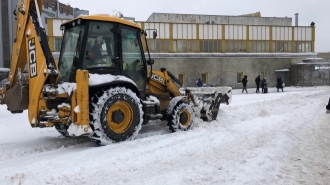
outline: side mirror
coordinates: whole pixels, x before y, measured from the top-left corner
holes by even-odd
[[[157,32],[155,31],[153,31],[153,39],[156,39],[157,37]]]
[[[147,61],[148,66],[149,65],[153,65],[154,64],[154,60],[150,60],[152,59],[148,60]]]

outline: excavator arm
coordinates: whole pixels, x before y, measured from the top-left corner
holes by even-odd
[[[29,120],[31,124],[35,123],[38,118],[39,101],[43,88],[45,84],[56,84],[59,75],[57,67],[50,50],[48,44],[47,36],[40,17],[40,11],[42,7],[43,0],[19,0],[14,13],[16,17],[15,25],[14,40],[12,51],[10,71],[8,77],[9,84],[1,89],[0,96],[0,104],[6,104],[9,110],[13,113],[19,113],[26,109],[29,109]],[[24,75],[24,70],[28,70],[28,76]]]

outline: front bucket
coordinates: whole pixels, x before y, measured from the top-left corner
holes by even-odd
[[[232,97],[232,88],[230,87],[190,87],[185,89],[186,90],[188,89],[191,93],[193,95],[195,106],[196,107],[198,108],[197,113],[201,113],[199,117],[205,121],[211,121],[216,119],[217,117],[221,102],[222,103],[224,103],[228,105],[231,101]]]

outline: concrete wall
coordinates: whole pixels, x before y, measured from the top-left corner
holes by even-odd
[[[330,85],[330,62],[326,63],[318,64],[300,64],[292,65],[290,74],[291,76],[291,83],[296,86],[318,86],[322,85],[322,86],[326,85]]]
[[[319,58],[330,59],[330,52],[325,52],[321,53],[318,53],[318,56]]]
[[[179,14],[159,13],[153,13],[147,20],[146,22],[160,22],[183,23],[200,23],[204,24],[208,22],[213,21],[214,24],[232,24],[253,25],[276,26],[292,26],[292,18],[286,18],[264,17],[254,17],[238,16],[234,16],[212,15],[208,15],[186,14]]]
[[[176,76],[180,73],[184,73],[185,78],[183,83],[187,86],[194,86],[196,80],[200,77],[201,73],[208,73],[208,83],[213,85],[228,86],[235,88],[241,88],[242,84],[237,82],[237,72],[243,72],[243,75],[247,75],[249,81],[246,87],[250,88],[255,87],[254,79],[256,78],[258,74],[264,74],[268,81],[268,86],[272,87],[276,86],[276,76],[280,74],[274,71],[280,69],[290,69],[290,66],[296,61],[302,61],[302,59],[314,56],[316,54],[296,55],[287,55],[285,56],[277,54],[251,55],[223,54],[201,54],[197,55],[159,54],[152,54],[152,58],[155,60],[155,64],[153,65],[153,69],[158,70],[163,67],[164,67]],[[285,81],[286,85],[291,85],[292,80],[289,72],[281,72],[281,76],[285,76]]]
[[[205,54],[180,54],[151,54],[151,58],[155,60],[155,64],[153,66],[153,70],[160,70],[160,68],[165,68],[178,78],[178,73],[184,73],[184,82],[185,86],[194,86],[197,79],[200,77],[201,73],[208,73],[209,84],[223,86],[230,86],[234,88],[242,88],[242,84],[237,83],[237,72],[243,72],[243,75],[247,75],[249,81],[247,85],[248,88],[255,88],[255,83],[254,81],[258,74],[264,73],[264,77],[267,77],[268,87],[276,87],[276,79],[277,75],[281,75],[284,82],[285,82],[286,86],[297,85],[295,72],[293,78],[291,72],[293,71],[291,65],[298,61],[302,62],[303,59],[317,56],[313,53],[299,54],[292,53],[286,54],[242,54],[231,53],[221,54],[217,53]],[[59,56],[59,52],[53,52],[54,60],[58,61]],[[274,72],[279,69],[289,69],[289,72]],[[146,59],[148,56],[146,53]]]

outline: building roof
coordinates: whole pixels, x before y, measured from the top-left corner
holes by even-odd
[[[253,13],[238,15],[241,16],[254,17],[261,17],[261,15],[260,11],[258,12]]]

